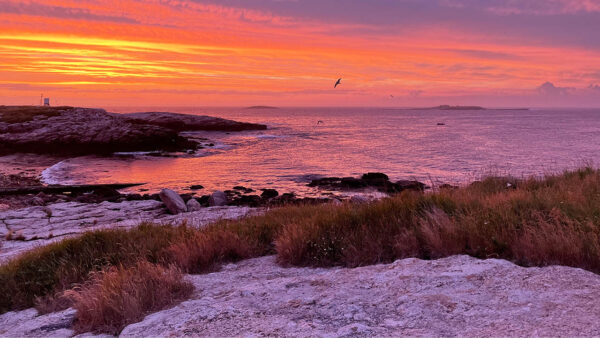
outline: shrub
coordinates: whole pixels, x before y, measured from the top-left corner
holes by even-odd
[[[144,261],[141,261],[129,269],[122,266],[109,268],[105,271],[95,272],[89,281],[72,290],[65,292],[65,296],[71,299],[76,310],[75,330],[80,333],[91,331],[107,333],[116,335],[128,324],[140,321],[147,313],[160,310],[170,306],[188,297],[193,291],[192,284],[183,280],[181,272],[175,266],[167,268]]]

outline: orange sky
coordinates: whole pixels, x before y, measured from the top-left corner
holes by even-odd
[[[564,0],[558,12],[542,11],[537,8],[487,7],[480,10],[491,20],[473,20],[475,0],[466,3],[442,1],[421,19],[385,17],[386,12],[414,10],[415,2],[402,0],[406,7],[392,5],[364,6],[364,11],[381,11],[382,23],[364,20],[357,5],[348,9],[347,17],[328,19],[320,14],[319,2],[307,1],[308,8],[290,7],[296,4],[267,4],[249,0],[246,8],[241,1],[229,1],[227,6],[194,1],[125,0],[115,1],[80,0],[43,0],[21,1],[3,0],[0,4],[0,104],[35,104],[42,93],[52,98],[53,103],[89,106],[149,105],[204,106],[242,106],[260,104],[291,106],[348,105],[400,106],[443,104],[477,104],[497,106],[600,106],[600,46],[592,34],[580,39],[576,18],[598,18],[597,1],[588,0],[589,7],[572,7],[573,2]],[[569,35],[537,30],[546,20],[557,23],[557,17],[565,22],[565,29],[573,28],[572,42]],[[530,27],[518,20],[528,15],[535,21]],[[333,83],[342,76],[342,85],[334,90]]]

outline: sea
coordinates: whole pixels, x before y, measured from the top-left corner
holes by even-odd
[[[254,189],[273,188],[281,193],[290,192],[305,196],[318,196],[321,192],[306,185],[313,179],[326,176],[357,176],[369,172],[383,172],[392,180],[415,179],[432,186],[444,183],[462,185],[487,175],[539,176],[600,162],[600,109],[458,110],[420,110],[385,108],[287,108],[265,109],[169,107],[106,107],[107,111],[122,113],[146,111],[161,111],[214,116],[241,121],[267,124],[268,130],[236,132],[191,132],[189,136],[208,139],[202,142],[207,146],[193,154],[170,154],[163,156],[141,153],[124,153],[109,157],[88,156],[63,159],[45,169],[42,174],[43,180],[50,184],[144,183],[127,191],[131,192],[155,192],[163,188],[170,188],[180,192],[192,192],[190,185],[203,185],[202,193],[229,189],[239,185]]]

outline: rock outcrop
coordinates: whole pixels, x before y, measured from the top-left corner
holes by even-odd
[[[426,189],[427,187],[424,183],[413,180],[402,180],[395,182],[391,182],[386,174],[380,173],[365,173],[360,178],[350,177],[325,177],[312,180],[307,186],[336,190],[359,190],[367,188],[375,188],[380,191],[386,193],[397,193],[405,190],[422,191]]]
[[[238,122],[214,117],[167,113],[112,114],[100,109],[64,107],[0,106],[0,155],[21,152],[48,154],[78,155],[85,154],[108,154],[116,152],[151,151],[183,151],[196,149],[199,144],[178,134],[181,130],[213,130],[234,131],[258,129],[266,129],[265,125]]]
[[[203,275],[188,276],[198,290],[193,298],[173,308],[149,315],[142,322],[128,326],[121,332],[121,337],[156,336],[177,336],[188,334],[199,336],[402,336],[594,336],[600,334],[598,299],[600,295],[600,276],[580,269],[566,267],[522,268],[507,261],[494,259],[480,260],[466,256],[455,256],[431,261],[410,258],[386,264],[347,269],[282,268],[275,263],[275,257],[264,257],[226,266],[220,272]]]
[[[125,327],[120,337],[223,336],[322,336],[331,337],[356,336],[598,336],[600,332],[600,308],[596,305],[600,295],[600,276],[582,269],[554,266],[539,268],[522,268],[507,261],[495,259],[481,260],[466,256],[456,256],[430,261],[408,258],[391,263],[350,269],[344,268],[284,268],[277,265],[274,255],[223,266],[222,271],[201,275],[188,275],[196,290],[191,299],[172,308],[148,315],[142,321]],[[0,336],[41,336],[68,337],[74,335],[70,327],[75,312],[71,309],[38,317],[34,309],[0,314]]]
[[[229,207],[225,206],[208,208],[176,215],[171,215],[162,202],[153,200],[140,200],[138,201],[124,201],[119,203],[105,202],[94,204],[73,202],[59,203],[44,206],[30,207],[0,212],[0,263],[24,251],[36,246],[43,245],[88,231],[107,228],[131,228],[142,222],[151,222],[159,224],[170,224],[177,225],[184,222],[189,226],[200,227],[220,219],[233,219],[260,212],[256,209],[245,207]]]
[[[207,116],[181,114],[165,112],[139,112],[141,113],[120,114],[131,122],[137,124],[148,124],[168,128],[177,131],[232,131],[255,130],[263,130],[267,129],[267,125],[241,122]]]
[[[107,154],[119,151],[171,150],[179,150],[195,148],[196,144],[178,135],[177,131],[152,125],[130,123],[125,119],[108,113],[101,109],[70,108],[61,111],[58,115],[53,116],[37,115],[30,121],[10,123],[0,121],[0,154],[19,152],[70,154]]]

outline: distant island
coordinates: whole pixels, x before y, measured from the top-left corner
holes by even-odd
[[[529,110],[529,108],[486,108],[479,106],[462,106],[458,105],[454,106],[448,105],[441,105],[433,107],[411,108],[405,108],[403,109],[410,110]]]
[[[246,109],[278,109],[278,107],[271,106],[257,105],[259,106],[254,106],[246,107]]]
[[[479,106],[457,106],[443,105],[439,105],[439,106],[427,108],[418,108],[420,109],[431,110],[429,109],[446,110],[485,110],[486,108]]]

